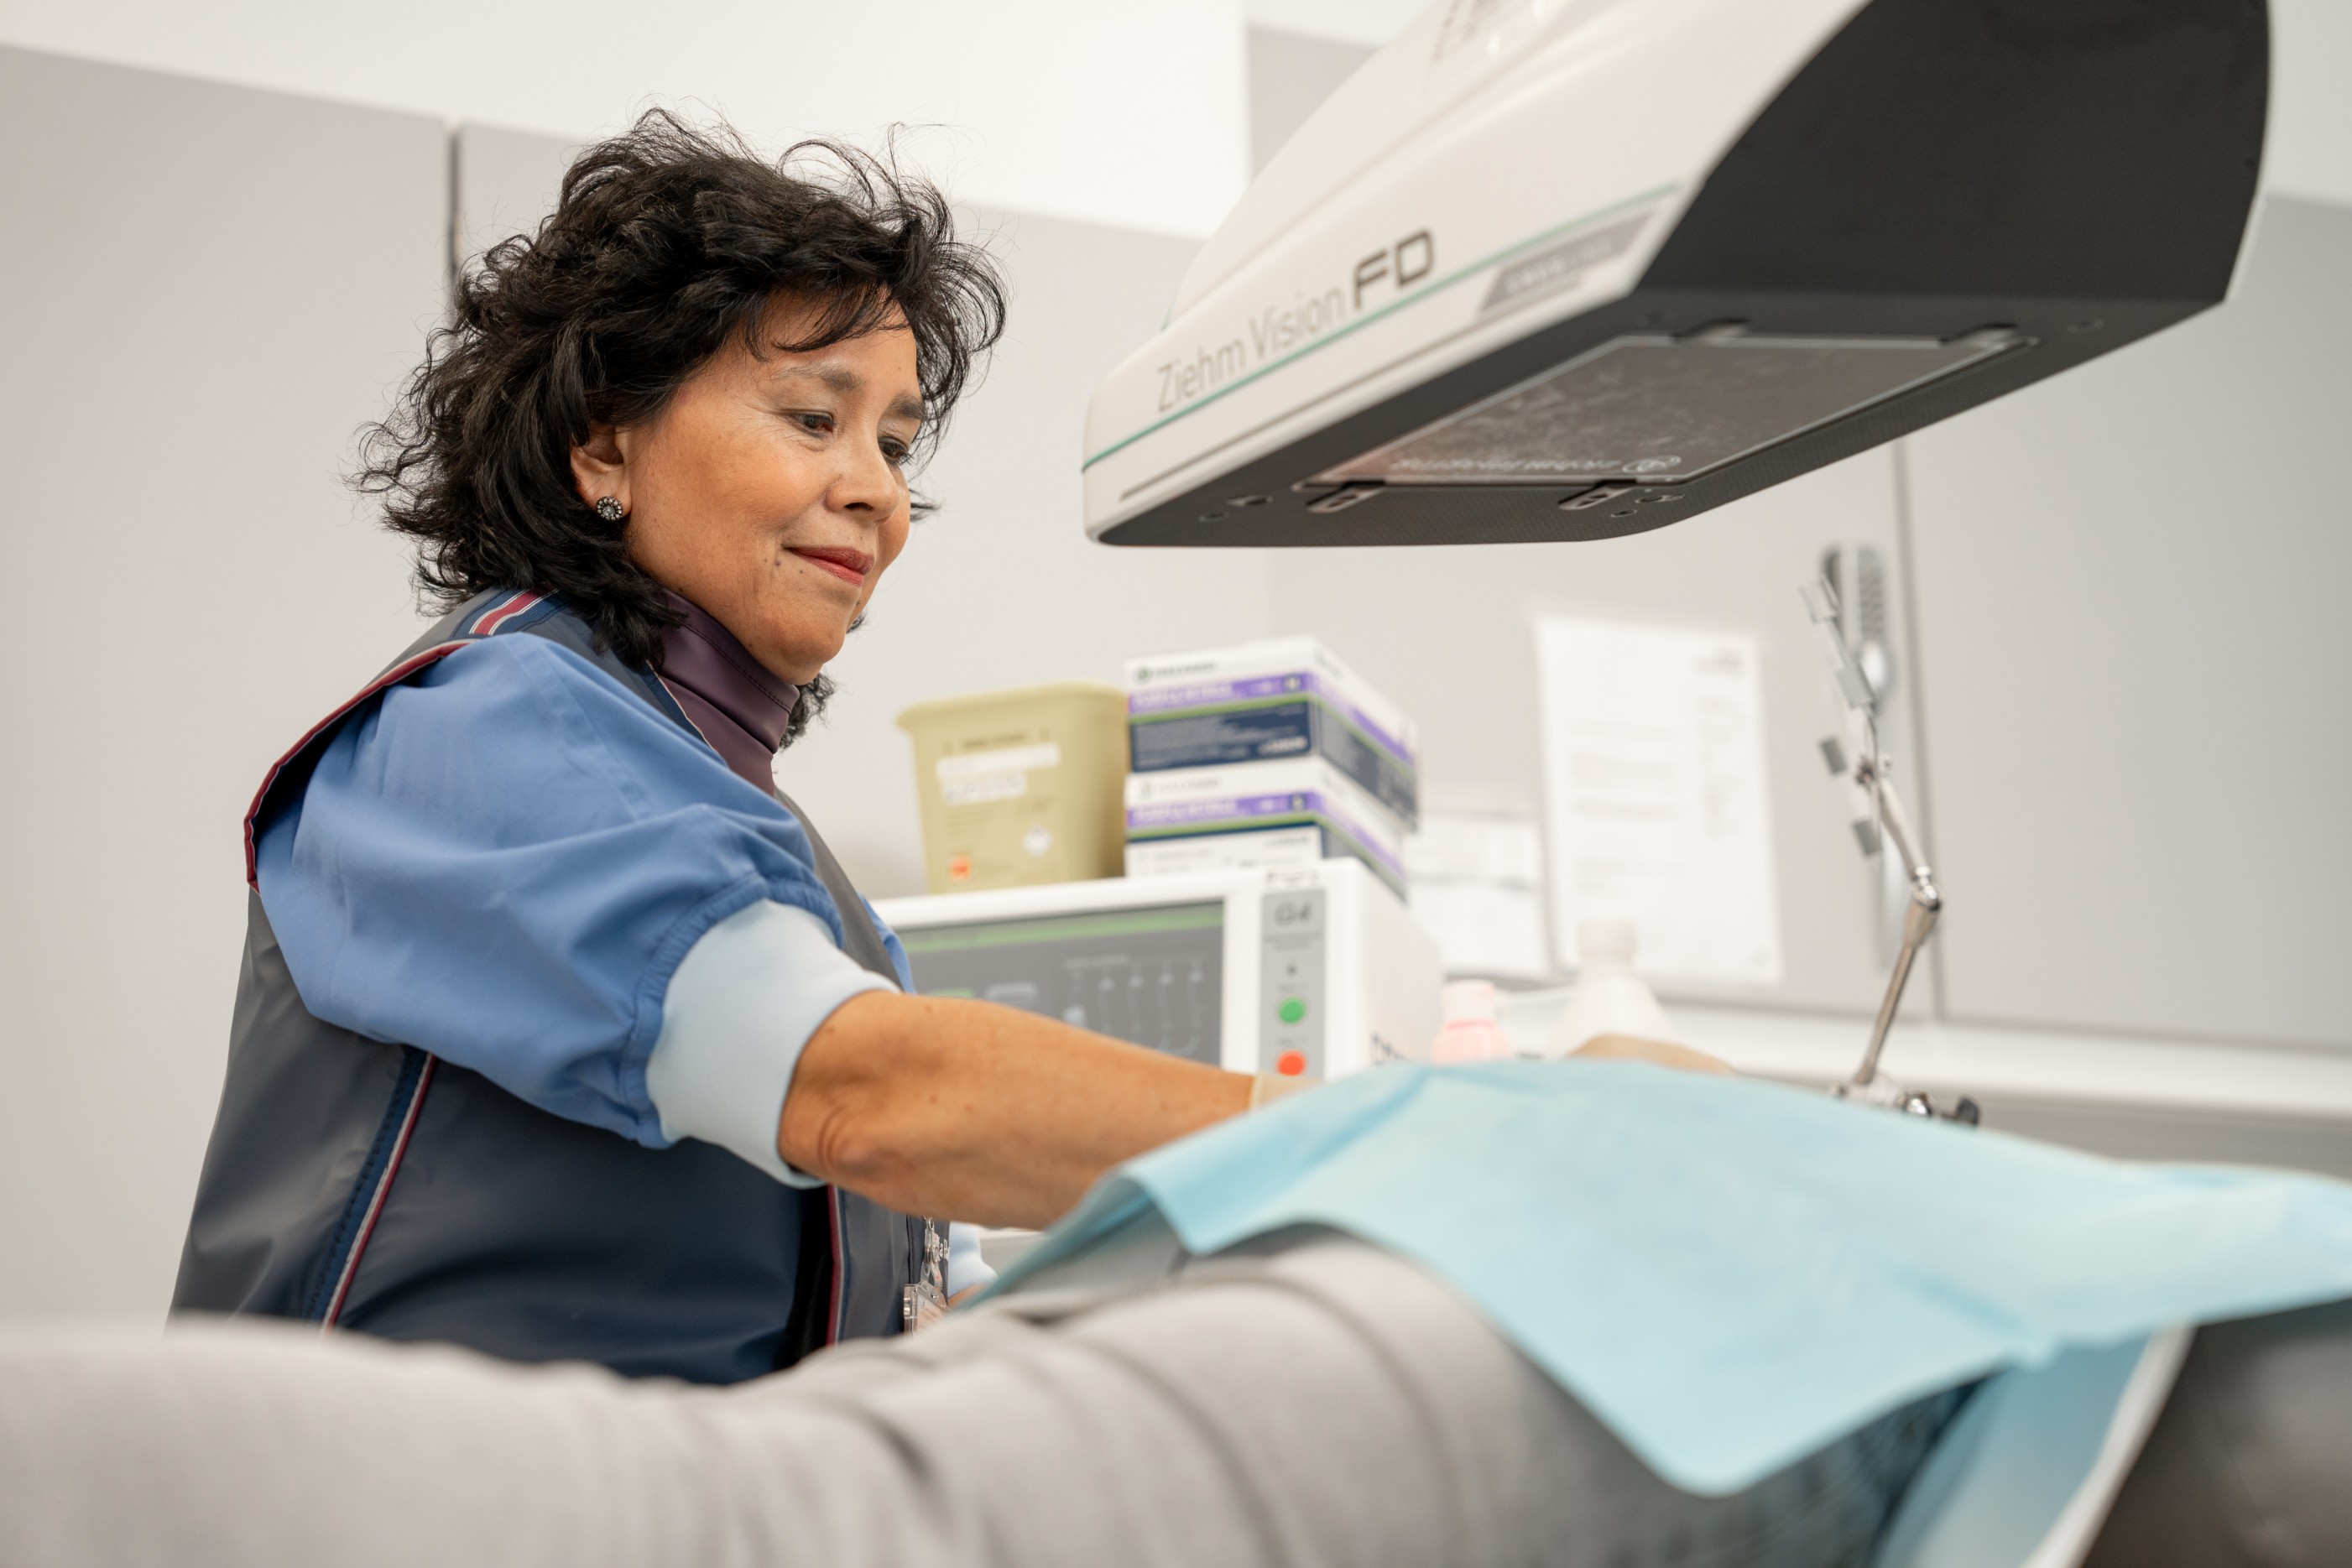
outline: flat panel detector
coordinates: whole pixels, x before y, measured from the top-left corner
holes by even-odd
[[[1898,337],[1757,335],[1723,329],[1681,338],[1660,335],[1622,335],[1474,405],[1312,476],[1315,484],[1500,486],[1626,481],[1655,483],[1696,476],[1989,359],[2022,342],[2014,332],[1990,329],[1954,340]]]

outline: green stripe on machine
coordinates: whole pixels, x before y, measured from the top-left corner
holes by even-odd
[[[1096,914],[977,922],[930,927],[900,928],[897,935],[908,956],[1042,944],[1055,942],[1221,928],[1223,922],[1223,904],[1220,902],[1111,911]]]

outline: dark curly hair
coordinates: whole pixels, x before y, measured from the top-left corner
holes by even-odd
[[[416,580],[426,600],[446,608],[486,589],[516,586],[558,596],[592,622],[602,643],[633,662],[658,664],[662,632],[679,620],[660,586],[630,559],[620,524],[604,522],[576,492],[569,455],[596,424],[628,425],[649,418],[735,333],[756,353],[764,307],[784,293],[817,307],[811,332],[784,350],[811,350],[873,330],[895,309],[913,332],[927,418],[922,443],[928,448],[1004,323],[1005,288],[985,252],[956,238],[945,197],[889,162],[829,141],[803,141],[767,162],[728,127],[698,128],[660,109],[645,113],[625,134],[587,147],[568,168],[556,208],[535,231],[495,245],[456,280],[451,321],[437,330],[387,418],[365,431],[356,488],[386,497],[386,524],[417,541]],[[804,690],[790,730],[796,737],[832,690],[823,676]]]

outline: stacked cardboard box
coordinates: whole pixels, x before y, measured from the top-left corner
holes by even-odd
[[[1402,845],[1418,817],[1418,744],[1412,722],[1314,638],[1299,636],[1202,652],[1131,660],[1126,667],[1130,768],[1126,789],[1127,869],[1130,876],[1222,867],[1294,864],[1341,854],[1360,858],[1402,893]]]

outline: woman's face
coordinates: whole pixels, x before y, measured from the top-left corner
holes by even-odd
[[[804,684],[840,651],[850,625],[908,538],[909,498],[904,465],[924,416],[912,334],[895,315],[881,329],[818,350],[800,353],[768,346],[756,354],[735,337],[682,384],[659,413],[639,425],[599,429],[572,455],[575,479],[584,501],[613,496],[628,510],[625,538],[639,568],[720,621],[772,674]],[[780,298],[762,320],[762,344],[793,341],[812,329],[806,307]]]

